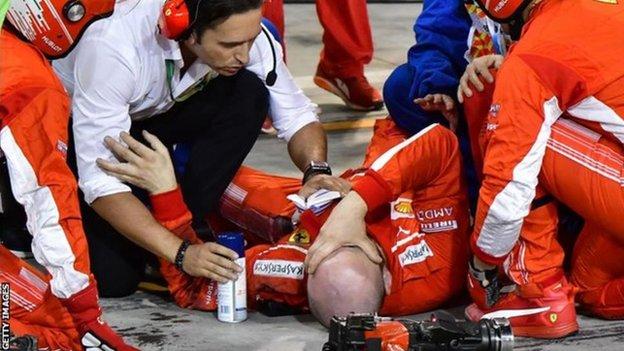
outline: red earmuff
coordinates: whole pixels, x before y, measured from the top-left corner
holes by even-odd
[[[159,19],[158,24],[161,34],[167,38],[175,40],[179,38],[184,32],[188,30],[190,23],[190,15],[185,0],[167,0],[164,5]]]

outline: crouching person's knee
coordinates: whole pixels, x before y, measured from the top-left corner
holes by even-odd
[[[373,313],[379,310],[384,294],[383,277],[381,267],[369,260],[362,250],[358,248],[345,247],[340,249],[320,264],[315,273],[308,278],[308,296],[310,309],[312,313],[323,325],[328,326],[333,316],[343,316],[352,312],[357,313]]]

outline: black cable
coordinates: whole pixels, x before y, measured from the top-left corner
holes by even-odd
[[[273,67],[271,71],[267,74],[266,79],[265,81],[267,86],[272,86],[275,84],[277,77],[276,68],[277,70],[277,56],[275,48],[269,33],[268,32],[263,25],[261,28],[266,37],[269,42],[271,48],[273,61]]]

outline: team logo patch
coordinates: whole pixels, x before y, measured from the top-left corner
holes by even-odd
[[[404,252],[399,255],[399,260],[402,267],[413,264],[418,263],[425,261],[429,257],[433,257],[434,255],[432,251],[428,245],[423,239],[418,244],[407,247]]]
[[[281,278],[300,280],[303,280],[304,276],[304,266],[303,262],[283,260],[259,260],[255,262],[253,270],[254,275],[259,276],[263,276]]]
[[[298,229],[296,232],[291,235],[288,241],[289,243],[303,245],[310,244],[310,236],[308,232],[304,229]]]
[[[458,227],[457,221],[453,218],[454,212],[453,207],[442,207],[433,209],[419,210],[416,215],[421,223],[421,232],[428,233],[433,233],[457,229]]]
[[[446,220],[448,221],[443,221],[427,223],[421,223],[421,231],[427,233],[434,233],[458,229],[458,225],[456,220]]]
[[[558,319],[558,315],[555,313],[551,313],[549,317],[552,324],[556,323],[557,319]]]
[[[415,218],[414,212],[412,206],[412,200],[403,198],[400,198],[395,201],[391,203],[391,220],[396,220],[402,218]]]

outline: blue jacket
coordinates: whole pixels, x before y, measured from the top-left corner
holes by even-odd
[[[463,0],[425,0],[422,13],[417,19],[413,28],[415,33],[416,44],[408,50],[408,64],[415,68],[415,72],[409,96],[411,100],[418,97],[422,97],[432,93],[442,93],[455,97],[460,78],[468,63],[464,56],[468,48],[467,42],[472,22]]]

